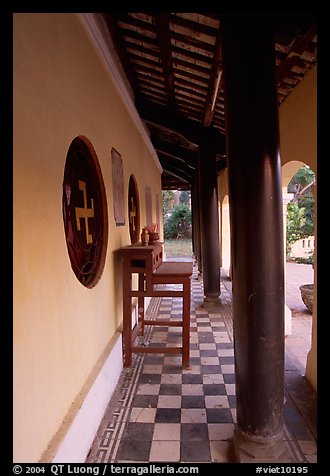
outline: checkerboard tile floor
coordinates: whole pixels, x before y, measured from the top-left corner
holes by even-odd
[[[235,462],[232,440],[236,415],[234,360],[231,314],[231,292],[221,283],[221,312],[210,312],[203,307],[203,287],[195,269],[192,279],[191,302],[190,369],[183,369],[181,355],[170,356],[161,354],[134,354],[132,367],[124,370],[102,421],[86,462],[180,462],[185,463],[200,462]],[[300,434],[296,435],[286,426],[286,444],[295,461],[299,462],[312,460],[316,452],[316,444],[312,434],[302,423],[287,391],[287,414]],[[149,327],[141,339],[144,344],[150,346],[172,346],[181,343],[182,328],[165,326]],[[148,310],[149,318],[157,315],[157,319],[169,318],[177,320],[182,311],[182,298],[154,298]],[[305,446],[297,444],[300,437]]]

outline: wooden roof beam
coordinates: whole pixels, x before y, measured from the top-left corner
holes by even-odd
[[[147,101],[143,101],[140,97],[135,103],[138,111],[142,119],[149,123],[162,127],[170,131],[174,131],[180,134],[191,142],[196,143],[192,138],[199,137],[200,127],[195,122],[170,111],[165,108],[158,107]]]
[[[205,87],[201,86],[197,84],[187,80],[180,77],[175,77],[175,82],[180,88],[181,89],[189,92],[192,89],[194,92],[199,91],[201,96],[204,96],[204,100],[207,93]]]
[[[176,25],[181,26],[188,29],[192,31],[197,31],[206,35],[211,36],[215,36],[215,35],[217,31],[214,27],[208,26],[201,23],[184,18],[180,17],[181,16],[174,15],[173,16],[172,13],[170,18],[172,23]]]
[[[169,172],[163,172],[161,176],[162,188],[162,190],[191,190],[192,184],[184,181],[180,178],[176,177]]]
[[[186,183],[192,183],[192,176],[187,174],[186,172],[176,166],[176,164],[171,164],[171,162],[163,159],[162,158],[161,162],[163,169],[163,171],[168,173]]]
[[[199,65],[193,62],[188,61],[184,61],[178,58],[174,57],[173,58],[173,64],[177,66],[200,72],[206,75],[209,75],[211,70],[210,68],[207,68]]]
[[[302,37],[298,37],[293,43],[290,48],[290,50],[285,58],[276,69],[276,78],[277,84],[287,76],[291,73],[291,69],[296,65],[300,65],[302,62],[300,55],[306,50],[308,50],[308,46],[314,37],[317,31],[315,24],[308,29],[308,30]]]
[[[170,109],[175,110],[175,93],[174,76],[172,56],[172,49],[170,36],[169,19],[169,13],[156,13],[155,16],[156,29],[160,47],[160,51],[161,59],[163,67],[166,92]]]
[[[135,96],[138,96],[139,92],[137,87],[137,83],[134,71],[131,66],[129,61],[128,56],[123,43],[118,26],[115,15],[106,13],[103,16],[105,20],[111,37],[115,47],[128,81],[130,85]]]
[[[155,32],[155,26],[151,23],[146,22],[148,21],[143,21],[134,17],[130,16],[127,16],[127,13],[116,13],[117,20],[128,25],[136,27],[143,30],[147,30],[153,32]]]
[[[156,151],[164,155],[171,157],[176,160],[184,163],[191,169],[195,169],[197,164],[197,152],[177,145],[171,142],[156,138],[152,138],[152,142],[154,146]]]
[[[207,64],[211,64],[212,62],[212,56],[205,55],[195,52],[189,50],[181,47],[177,45],[174,45],[172,49],[177,54],[191,59],[197,61]]]
[[[173,39],[181,43],[188,45],[197,49],[201,51],[206,51],[204,52],[212,53],[213,51],[213,45],[209,43],[204,42],[197,39],[181,33],[172,32],[172,35]]]
[[[206,127],[210,126],[212,122],[215,110],[217,99],[222,87],[223,80],[222,73],[222,55],[220,33],[220,29],[216,36],[216,40],[214,58],[212,68],[212,72],[208,90],[207,97],[205,104],[204,114],[203,121],[203,126]]]
[[[131,61],[136,67],[140,67],[143,66],[147,69],[152,69],[153,74],[162,75],[162,72],[160,71],[161,67],[160,63],[152,59],[141,56],[140,51],[130,51],[130,57]],[[149,68],[145,65],[148,65],[152,68]]]
[[[203,131],[204,127],[196,123],[196,122],[176,113],[171,112],[164,108],[156,106],[147,101],[141,100],[141,98],[137,98],[135,104],[142,119],[147,122],[171,131],[174,131],[180,134],[190,142],[195,144],[199,144],[200,138]],[[217,152],[221,154],[225,154],[226,146],[225,136],[215,129],[214,130],[214,139],[216,142]]]

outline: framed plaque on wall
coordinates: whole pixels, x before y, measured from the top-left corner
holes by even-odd
[[[112,174],[113,196],[114,215],[116,226],[125,226],[125,205],[124,186],[124,182],[123,167],[122,158],[121,154],[112,148],[111,152],[112,164]]]

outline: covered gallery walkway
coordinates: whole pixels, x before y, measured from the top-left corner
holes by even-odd
[[[14,461],[53,463],[91,461],[230,461],[276,463],[315,460],[315,431],[307,410],[316,405],[293,361],[285,352],[284,335],[286,322],[284,257],[286,188],[296,168],[306,163],[315,173],[315,200],[317,183],[316,134],[317,35],[316,14],[254,14],[142,12],[106,13],[14,14],[14,303]],[[153,297],[150,313],[175,316],[180,313],[180,301],[166,297],[158,298],[151,287],[165,277],[139,256],[133,266],[121,259],[125,249],[138,247],[143,227],[159,231],[159,240],[164,241],[164,226],[161,211],[161,191],[170,189],[191,191],[193,249],[197,262],[192,281],[191,331],[191,368],[182,372],[180,360],[160,355],[134,357],[134,366],[122,359],[132,332],[131,316],[141,315],[140,297]],[[316,388],[317,303],[315,299],[312,344],[307,363],[306,379]],[[180,330],[172,326],[149,333],[150,345],[176,343]],[[221,275],[225,263],[231,271],[233,295]],[[140,273],[134,296],[127,291],[131,274]],[[313,267],[317,276],[317,247]],[[159,250],[156,264],[161,264],[162,254]]]
[[[231,281],[223,274],[221,281],[221,305],[216,312],[208,311],[203,305],[203,285],[195,265],[192,281],[191,300],[190,369],[184,370],[181,364],[181,356],[166,356],[159,354],[134,354],[132,367],[124,369],[113,397],[110,401],[86,462],[178,462],[185,463],[236,462],[233,446],[234,425],[236,421],[236,406],[232,314],[232,302]],[[287,453],[292,462],[316,462],[316,396],[302,375],[291,347],[286,349],[285,368],[284,440]],[[147,329],[143,342],[150,346],[172,346],[181,342],[181,328],[163,327]],[[149,317],[177,319],[181,311],[181,298],[153,298],[149,308]],[[292,284],[291,291],[292,298],[294,288]]]

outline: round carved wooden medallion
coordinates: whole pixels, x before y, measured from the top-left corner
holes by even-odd
[[[140,238],[140,219],[139,198],[138,191],[136,181],[134,175],[131,175],[129,180],[128,201],[129,228],[130,234],[131,244],[138,242]]]
[[[108,218],[105,188],[99,163],[93,147],[89,140],[82,136],[78,136],[72,141],[67,154],[64,174],[62,203],[63,207],[63,216],[67,246],[72,268],[79,281],[88,288],[95,286],[102,274],[104,267],[107,247],[108,233]]]

